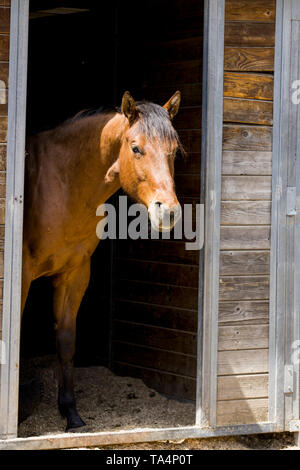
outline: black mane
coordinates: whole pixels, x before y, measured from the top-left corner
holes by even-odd
[[[159,105],[151,102],[143,101],[138,101],[136,104],[139,117],[138,124],[139,130],[146,135],[147,139],[157,139],[162,141],[166,140],[170,142],[176,141],[180,150],[183,154],[185,153],[177,133],[173,126],[166,109]],[[73,118],[69,119],[66,123],[71,123],[81,119],[107,113],[121,113],[121,109],[118,107],[101,107],[96,109],[90,109],[84,110],[76,114]]]

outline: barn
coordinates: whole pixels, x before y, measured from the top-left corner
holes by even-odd
[[[300,6],[298,0],[145,0],[142,11],[137,0],[102,2],[71,0],[0,0],[0,166],[1,302],[0,449],[49,449],[185,438],[193,438],[289,431],[297,434],[300,429],[299,350],[300,315],[299,304],[300,260],[296,244],[299,222],[300,167],[298,93],[300,73]],[[62,433],[23,437],[18,432],[18,394],[20,354],[48,354],[52,349],[49,290],[44,280],[33,287],[21,337],[20,313],[25,146],[25,134],[58,124],[81,109],[102,105],[119,105],[122,94],[127,89],[138,99],[147,99],[162,104],[179,88],[183,104],[173,123],[189,156],[177,159],[175,170],[176,190],[181,204],[204,205],[205,218],[204,245],[201,250],[185,250],[185,240],[118,240],[101,242],[93,258],[91,283],[78,315],[78,365],[106,367],[118,376],[141,379],[146,386],[176,402],[193,404],[193,418],[190,423],[162,426],[148,426],[74,434]],[[39,315],[42,306],[46,316]]]

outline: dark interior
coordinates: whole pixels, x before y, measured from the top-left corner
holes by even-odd
[[[182,108],[174,122],[188,155],[186,160],[179,156],[176,165],[176,188],[181,202],[198,203],[200,198],[202,67],[203,3],[198,0],[152,0],[123,2],[119,1],[31,0],[30,5],[29,59],[27,112],[27,133],[31,134],[54,126],[83,109],[119,105],[124,91],[128,89],[137,100],[146,99],[163,105],[178,88],[182,93]],[[186,252],[181,241],[107,241],[100,243],[92,259],[92,273],[90,285],[82,303],[78,316],[76,365],[102,365],[112,368],[116,373],[137,376],[164,393],[181,398],[195,399],[199,260],[199,252]],[[55,340],[52,315],[51,285],[46,278],[33,282],[27,303],[23,323],[21,347],[22,357],[46,355],[55,353]]]

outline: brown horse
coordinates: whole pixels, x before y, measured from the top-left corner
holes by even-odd
[[[76,316],[90,278],[90,259],[99,241],[96,235],[96,227],[99,220],[96,216],[96,209],[121,187],[133,198],[147,207],[152,224],[161,230],[171,229],[180,215],[180,207],[174,189],[174,157],[180,142],[171,121],[178,111],[180,103],[180,92],[176,92],[163,107],[149,102],[135,102],[129,93],[125,91],[120,111],[108,112],[81,113],[53,130],[43,132],[28,139],[25,178],[24,236],[23,247],[22,312],[24,308],[30,285],[33,280],[43,276],[51,277],[54,288],[54,312],[57,350],[60,368],[58,404],[61,414],[67,418],[67,430],[85,425],[76,410],[73,382],[73,359],[75,350]],[[165,213],[171,214],[169,226],[164,227]]]

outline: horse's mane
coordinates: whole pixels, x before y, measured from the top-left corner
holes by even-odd
[[[181,153],[185,155],[184,149],[181,143],[177,132],[170,121],[168,113],[166,109],[154,103],[146,101],[138,101],[136,104],[139,117],[138,122],[138,127],[141,132],[145,134],[148,139],[157,139],[171,142],[175,140]],[[101,107],[99,108],[82,110],[63,124],[68,124],[76,122],[80,120],[94,116],[113,113],[121,113],[121,109],[118,107]]]

